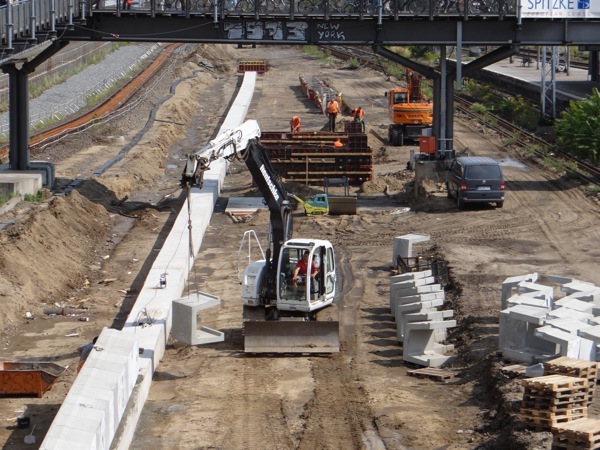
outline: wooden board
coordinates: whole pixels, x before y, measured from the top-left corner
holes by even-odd
[[[421,368],[419,369],[409,370],[408,375],[420,378],[428,378],[433,379],[437,381],[446,381],[454,378],[454,373],[450,371],[442,369],[436,368]]]

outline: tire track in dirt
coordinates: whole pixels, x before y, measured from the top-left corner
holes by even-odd
[[[598,216],[591,203],[586,201],[578,187],[571,181],[556,179],[549,179],[546,174],[542,180],[534,175],[540,172],[531,173],[521,172],[515,183],[530,186],[528,190],[514,191],[513,200],[521,209],[523,219],[536,224],[544,238],[568,268],[580,263],[586,258],[585,253],[590,250],[599,251],[598,246],[594,249],[589,249],[589,238],[599,243],[600,233],[597,226]],[[580,244],[581,236],[585,236],[585,244]]]

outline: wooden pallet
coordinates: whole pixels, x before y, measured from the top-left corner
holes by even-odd
[[[539,407],[553,407],[557,409],[560,409],[576,403],[587,402],[588,398],[586,392],[580,392],[575,394],[571,394],[559,396],[543,395],[531,395],[527,392],[523,394],[522,404],[533,405],[539,405]]]
[[[515,364],[507,366],[501,368],[500,370],[504,373],[509,375],[520,376],[524,376],[526,372],[527,367],[526,365],[518,364]]]
[[[552,449],[560,450],[589,449],[593,450],[600,449],[600,420],[587,418],[584,418],[556,426],[552,429],[553,437],[553,442]]]
[[[588,404],[592,403],[594,398],[597,381],[598,371],[598,362],[565,357],[560,357],[544,363],[544,375],[554,375],[556,374],[570,376],[586,379],[588,387]]]
[[[570,422],[581,419],[586,417],[583,415],[574,415],[570,416],[557,416],[552,418],[548,418],[525,416],[520,416],[522,421],[529,427],[532,427],[537,430],[549,430],[556,427],[563,425],[568,422]]]
[[[582,417],[587,417],[588,410],[586,405],[573,408],[556,411],[550,411],[542,409],[535,409],[521,408],[520,413],[522,417],[533,418],[541,417],[540,418],[552,419],[556,418],[577,416]]]
[[[447,370],[436,368],[423,368],[411,370],[407,372],[409,376],[413,376],[419,378],[429,378],[438,381],[446,381],[454,378],[455,374],[452,372]]]
[[[544,373],[548,375],[553,374],[559,374],[579,377],[582,378],[593,375],[596,375],[598,371],[598,362],[565,357],[560,357],[543,363],[544,369]]]
[[[577,391],[583,389],[587,389],[587,382],[583,379],[575,377],[560,375],[549,375],[522,380],[522,386],[533,391],[548,392],[546,391],[555,392],[562,392]]]

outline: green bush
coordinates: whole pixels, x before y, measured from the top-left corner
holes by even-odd
[[[348,62],[348,68],[353,69],[357,69],[361,66],[360,65],[359,61],[355,58],[350,58]]]
[[[600,163],[600,94],[595,87],[591,94],[586,98],[576,101],[571,101],[568,108],[561,113],[560,117],[555,122],[553,127],[556,137],[556,142],[559,149],[575,156],[589,161],[596,165]]]

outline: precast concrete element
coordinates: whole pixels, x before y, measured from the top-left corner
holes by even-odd
[[[525,305],[516,305],[500,312],[499,333],[499,349],[505,357],[529,364],[533,364],[539,357],[548,357],[556,354],[557,350],[556,344],[547,341],[535,335],[535,330],[545,324],[546,316],[551,309],[547,307],[537,307]]]
[[[555,304],[558,307],[564,307],[573,310],[585,313],[590,313],[594,315],[594,316],[598,316],[600,312],[600,305],[596,305],[592,303],[580,300],[576,298],[569,296],[556,301]]]
[[[549,312],[547,316],[548,320],[557,319],[568,318],[573,320],[577,320],[581,322],[593,324],[594,315],[590,313],[581,312],[565,307],[557,307]]]
[[[397,314],[397,310],[398,306],[406,304],[413,303],[428,301],[437,300],[445,300],[445,293],[442,289],[440,291],[428,293],[412,295],[403,297],[398,296],[393,300],[392,305],[392,315],[398,323]]]
[[[413,303],[398,305],[397,310],[396,322],[397,324],[397,342],[403,342],[407,323],[405,316],[412,313],[425,313],[435,311],[437,307],[442,306],[444,302],[442,298],[437,300],[417,302]]]
[[[198,312],[221,304],[221,298],[216,296],[201,292],[186,297],[174,300],[172,306],[173,314],[171,334],[175,339],[188,345],[196,345],[220,342],[224,342],[224,333],[207,327],[202,326],[198,330]]]
[[[127,410],[120,419],[118,437],[114,432],[105,440],[101,442],[91,433],[82,434],[78,430],[82,429],[82,423],[78,416],[69,412],[77,402],[72,388],[59,411],[59,416],[66,407],[64,423],[59,430],[51,428],[45,438],[51,443],[43,449],[65,449],[126,450],[130,448],[138,421],[149,392],[153,375],[163,355],[171,329],[173,299],[178,299],[186,287],[189,274],[192,268],[224,181],[229,163],[221,159],[212,162],[205,175],[202,189],[192,188],[171,230],[154,262],[122,331],[119,339],[137,339],[138,346],[144,349],[139,360],[139,368],[136,372],[137,383],[132,392],[123,391],[126,395]],[[242,124],[254,90],[256,75],[246,71],[242,86],[218,134],[236,128]],[[104,374],[84,369],[88,366],[89,360],[79,375],[77,381],[86,379],[90,386],[99,383]],[[115,362],[115,370],[124,370],[120,362]],[[52,445],[59,436],[62,445]],[[112,351],[106,350],[105,356],[109,356]],[[245,106],[238,106],[238,102]]]
[[[558,354],[578,359],[599,360],[600,327],[597,337],[594,329],[600,322],[600,301],[598,297],[600,289],[593,284],[568,277],[554,275],[547,277],[548,281],[561,284],[560,291],[569,295],[554,301],[555,288],[523,279],[523,277],[537,279],[537,274],[529,274],[522,277],[510,277],[503,285],[503,300],[509,307],[500,312],[499,347],[504,356],[530,364]],[[512,293],[515,288],[520,294],[505,298],[504,296]]]
[[[418,279],[432,276],[432,270],[424,270],[426,271],[411,272],[394,275],[390,277],[390,284],[398,283],[400,282]]]
[[[516,287],[518,292],[522,293],[533,298],[541,299],[545,300],[547,305],[552,309],[553,305],[554,295],[554,290],[551,286],[547,286],[527,281],[521,281]]]
[[[401,294],[402,293],[417,287],[431,284],[435,282],[435,278],[430,276],[431,277],[424,277],[420,278],[408,279],[404,281],[396,282],[390,284],[390,310],[392,310],[392,315],[394,314],[392,305],[394,300],[397,296],[406,296]],[[414,295],[410,291],[407,295]]]
[[[403,323],[402,329],[405,329],[407,323],[413,322],[436,321],[442,321],[454,316],[454,310],[431,310],[429,311],[422,311],[415,313],[408,313],[403,315]],[[434,331],[434,340],[437,344],[445,341],[447,337],[446,328],[439,328]],[[397,333],[397,341],[401,343],[404,339],[404,335],[400,336],[400,324],[398,324]]]
[[[595,357],[595,347],[593,341],[585,339],[573,334],[554,327],[550,325],[545,325],[547,326],[539,327],[535,332],[536,336],[553,343],[557,344],[561,356],[579,359],[591,360],[591,358]]]
[[[587,302],[592,302],[600,306],[600,287],[595,287],[593,290],[585,291],[575,292],[564,297],[560,300],[575,299]]]
[[[104,329],[99,336],[91,352],[52,423],[40,448],[46,450],[67,449],[71,450],[84,449],[108,449],[126,409],[131,394],[134,389],[138,375],[139,359],[139,350],[137,336],[110,329]]]
[[[551,318],[549,313],[545,322],[545,326],[551,326],[560,330],[577,336],[579,331],[583,328],[591,326],[587,320],[580,320],[573,318],[569,317],[563,318]]]
[[[560,290],[565,293],[570,294],[581,292],[586,292],[598,287],[592,283],[578,280],[573,280],[568,283],[562,284]]]
[[[538,307],[551,307],[548,300],[542,295],[542,298],[537,298],[535,293],[529,293],[525,294],[517,294],[513,295],[506,301],[507,307],[511,307],[519,304]]]
[[[586,327],[579,330],[578,335],[583,338],[590,340],[594,342],[594,353],[592,361],[600,361],[600,325],[594,325],[592,326]],[[600,373],[598,373],[598,379],[600,379]]]
[[[407,258],[413,257],[412,249],[414,244],[422,242],[430,241],[430,236],[421,234],[406,234],[408,235],[399,236],[394,238],[393,244],[392,267],[398,267],[398,257]]]
[[[451,345],[443,345],[435,341],[436,330],[443,329],[445,330],[456,326],[456,320],[412,322],[406,324],[406,328],[403,349],[403,360],[409,362],[420,365],[430,367],[439,367],[452,361],[455,357],[444,355],[455,348]]]
[[[506,278],[502,284],[501,309],[502,311],[508,307],[507,300],[509,298],[513,295],[513,288],[517,286],[519,283],[524,281],[535,282],[538,280],[538,273],[533,273],[531,274],[516,276]]]
[[[6,171],[2,169],[0,176],[0,196],[8,197],[14,195],[24,196],[25,195],[35,195],[42,187],[43,180],[42,176],[39,172],[23,171]]]

